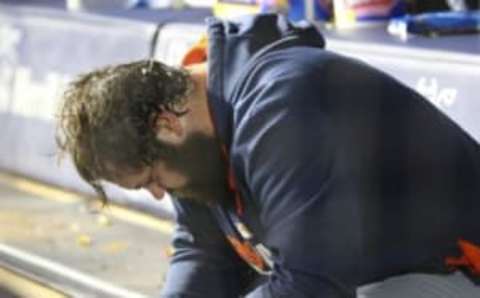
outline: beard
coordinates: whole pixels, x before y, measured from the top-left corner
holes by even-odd
[[[167,192],[173,196],[180,199],[189,199],[201,203],[209,205],[219,203],[225,200],[229,195],[227,180],[227,164],[222,155],[220,143],[214,138],[198,132],[192,134],[186,138],[185,143],[179,146],[164,144],[160,145],[165,154],[162,158],[167,169],[174,170],[187,178],[187,182],[184,186],[173,189],[167,189]]]

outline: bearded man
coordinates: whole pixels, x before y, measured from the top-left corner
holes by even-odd
[[[480,260],[475,258],[480,240],[480,147],[465,132],[418,94],[385,74],[362,63],[325,50],[323,38],[313,26],[294,26],[278,15],[260,15],[233,22],[213,20],[208,23],[208,37],[185,57],[186,68],[173,68],[158,62],[141,61],[99,69],[79,78],[67,90],[60,114],[60,147],[71,154],[80,175],[104,197],[101,181],[106,180],[131,189],[146,188],[158,199],[168,192],[174,196],[177,228],[173,237],[174,253],[162,297],[244,297],[252,298],[355,297],[359,286],[410,273],[427,274],[437,277],[459,268],[472,277],[479,270]],[[408,291],[398,296],[398,288],[386,297],[421,297]],[[478,292],[472,284],[467,296]],[[408,284],[403,289],[416,289]]]

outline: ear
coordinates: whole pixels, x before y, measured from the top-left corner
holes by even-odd
[[[164,111],[156,116],[152,124],[157,138],[160,141],[173,144],[179,144],[184,140],[185,136],[185,126],[182,120],[172,112]]]

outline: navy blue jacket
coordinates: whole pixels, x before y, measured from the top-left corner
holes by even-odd
[[[464,131],[418,94],[385,74],[362,63],[324,50],[324,39],[313,27],[294,27],[283,18],[272,15],[262,15],[235,22],[210,21],[208,28],[209,52],[209,98],[219,138],[227,149],[236,185],[241,195],[245,210],[241,218],[255,236],[271,251],[274,264],[272,274],[250,283],[255,276],[229,245],[221,228],[225,223],[208,207],[182,200],[175,200],[178,226],[173,242],[176,249],[162,297],[244,297],[253,298],[355,297],[356,286],[407,272],[442,272],[444,256],[457,254],[456,240],[461,237],[480,245],[480,147]]]

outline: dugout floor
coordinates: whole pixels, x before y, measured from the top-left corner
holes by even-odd
[[[172,229],[171,223],[140,213],[114,205],[102,208],[97,204],[77,195],[21,178],[0,173],[0,297],[18,297],[39,298],[64,297],[152,297],[161,289],[167,267],[170,236]]]

